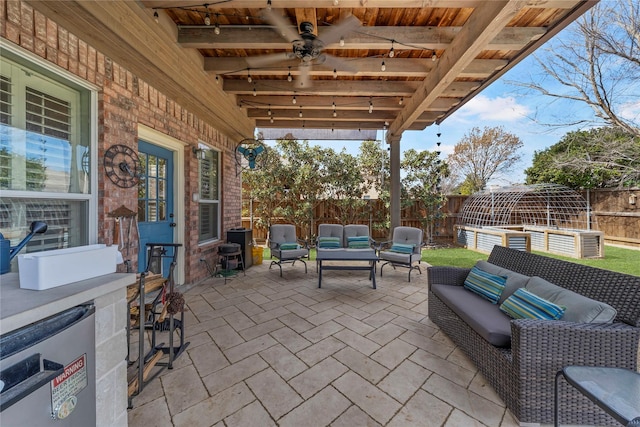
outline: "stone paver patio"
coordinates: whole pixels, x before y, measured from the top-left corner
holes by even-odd
[[[283,266],[283,276],[265,260],[264,264],[255,266],[225,283],[223,278],[211,278],[183,292],[188,310],[185,315],[187,350],[175,361],[173,370],[165,370],[133,399],[133,408],[129,412],[129,425],[133,427],[170,426],[350,426],[440,426],[453,427],[494,426],[506,427],[519,425],[474,366],[427,317],[427,297],[426,274],[412,273],[412,281],[407,283],[407,269],[385,269],[383,277],[377,276],[377,290],[372,289],[366,273],[334,271],[323,273],[323,287],[318,289],[314,262],[309,263],[308,275],[301,264]]]

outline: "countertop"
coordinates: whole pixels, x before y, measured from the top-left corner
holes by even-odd
[[[135,282],[135,273],[113,273],[44,290],[36,290],[20,289],[18,273],[8,273],[0,276],[0,334],[4,334],[55,314],[77,305],[85,303],[129,285]]]

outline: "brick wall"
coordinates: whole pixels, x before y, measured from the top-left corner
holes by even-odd
[[[236,144],[215,129],[215,123],[209,123],[189,112],[158,90],[127,70],[124,66],[113,61],[24,2],[0,0],[0,34],[3,38],[93,84],[98,87],[98,243],[112,243],[115,223],[108,213],[123,205],[137,212],[137,187],[125,189],[116,186],[105,176],[102,161],[106,149],[115,144],[127,145],[137,151],[137,128],[139,123],[188,144],[185,148],[185,235],[176,239],[184,245],[185,283],[193,283],[207,276],[205,265],[199,262],[200,258],[210,259],[216,248],[216,244],[198,247],[198,204],[192,200],[191,195],[198,192],[198,175],[197,162],[190,150],[200,141],[222,151],[222,234],[227,229],[241,225],[241,200],[240,177],[236,176],[234,150]],[[129,256],[135,263],[137,249]]]

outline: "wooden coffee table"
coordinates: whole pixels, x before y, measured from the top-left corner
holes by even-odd
[[[322,276],[323,270],[365,270],[369,271],[369,278],[372,282],[373,289],[376,289],[375,268],[378,257],[374,249],[318,249],[316,257],[319,266],[318,283],[318,287],[321,288]],[[345,262],[346,264],[334,265],[336,264],[324,264],[323,261],[336,261]],[[365,261],[369,263],[362,265],[361,261]],[[355,264],[347,264],[352,262]]]

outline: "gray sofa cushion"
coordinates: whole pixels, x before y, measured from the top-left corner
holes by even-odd
[[[499,310],[498,306],[479,296],[461,286],[440,285],[432,284],[431,287],[432,292],[436,295],[453,311],[482,337],[492,345],[500,347],[506,347],[510,346],[511,334],[510,318],[505,314]]]
[[[584,323],[606,323],[613,322],[617,314],[616,310],[608,304],[585,297],[579,294],[551,283],[537,276],[532,276],[524,287],[529,291],[534,294],[558,305],[566,307],[565,312],[561,320],[569,322]]]
[[[498,304],[501,304],[519,288],[524,288],[530,277],[495,265],[483,260],[479,260],[475,266],[482,270],[495,275],[507,277],[506,285],[499,299]]]

